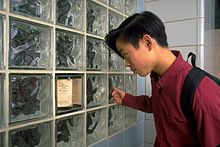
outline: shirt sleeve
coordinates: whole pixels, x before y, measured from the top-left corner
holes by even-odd
[[[149,113],[152,113],[152,98],[148,96],[144,95],[138,96],[134,96],[126,93],[124,99],[123,97],[122,105],[124,105],[138,110]]]

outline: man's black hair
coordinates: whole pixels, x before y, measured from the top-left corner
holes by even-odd
[[[116,41],[119,37],[120,36],[123,40],[123,41],[131,43],[135,48],[139,48],[139,42],[142,37],[146,34],[150,35],[150,36],[156,40],[161,47],[168,47],[167,36],[165,31],[165,27],[163,23],[160,18],[151,12],[147,11],[145,11],[141,13],[136,13],[129,17],[121,23],[119,27],[115,29],[109,31],[109,32],[105,37],[105,45],[116,53],[121,57],[124,58],[120,53],[116,47]]]

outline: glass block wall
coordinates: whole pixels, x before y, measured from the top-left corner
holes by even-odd
[[[137,1],[125,0],[120,1],[116,0],[0,0],[0,146],[9,147],[22,147],[27,146],[50,147],[77,147],[90,146],[117,133],[135,125],[137,122],[137,111],[131,109],[116,105],[113,101],[111,94],[113,87],[117,87],[135,95],[137,91],[137,77],[129,69],[125,68],[123,60],[113,52],[107,50],[103,43],[104,37],[108,30],[116,27],[129,15],[136,12]]]

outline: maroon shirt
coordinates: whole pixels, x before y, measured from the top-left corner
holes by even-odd
[[[192,127],[181,111],[180,102],[180,98],[182,86],[185,78],[188,73],[192,67],[190,64],[184,61],[180,53],[176,51],[172,51],[177,57],[175,61],[163,75],[160,79],[156,73],[151,73],[152,95],[151,97],[147,96],[133,96],[129,94],[126,94],[123,100],[122,104],[148,113],[153,113],[156,128],[157,136],[155,142],[155,147],[185,147],[194,146],[197,136],[201,145],[205,147],[215,147],[220,144],[220,87],[210,79],[206,77],[202,80],[194,95],[193,109],[195,118],[197,123],[197,127],[195,131],[193,131]]]

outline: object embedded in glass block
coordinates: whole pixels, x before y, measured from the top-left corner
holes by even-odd
[[[107,9],[104,7],[95,3],[90,0],[87,3],[87,32],[99,35],[100,36],[105,36],[105,34],[107,30]]]
[[[56,32],[56,65],[57,69],[82,69],[83,67],[83,35],[70,32],[57,29]]]
[[[124,65],[124,60],[118,55],[113,51],[111,50],[109,50],[109,54],[107,55],[109,55],[109,59],[108,63],[109,67],[109,71],[124,71],[125,66]]]
[[[109,82],[109,103],[113,103],[114,101],[113,97],[112,96],[113,89],[114,87],[117,88],[122,89],[123,91],[124,87],[124,75],[116,74],[113,74],[109,75],[109,80],[108,78]]]
[[[83,30],[83,26],[84,14],[84,1],[80,0],[57,0],[56,7],[57,8],[56,12],[56,20],[57,24],[60,24],[65,26],[74,28],[79,30]]]
[[[91,37],[88,37],[87,40],[87,70],[106,70],[107,68],[107,50],[104,45],[103,42],[103,40],[96,39]]]
[[[111,135],[120,131],[124,129],[125,127],[125,107],[118,105],[113,106],[109,107],[108,116],[108,136],[112,136]]]
[[[23,15],[27,15],[27,16],[39,18],[43,20],[47,20],[49,22],[51,21],[52,15],[52,1],[50,0],[10,0],[10,8],[12,12],[17,13]]]
[[[84,146],[84,115],[82,114],[78,115],[75,115],[67,118],[63,118],[58,120],[56,120],[56,147],[80,147]]]
[[[137,93],[137,75],[135,74],[125,74],[125,89],[126,93],[133,94],[131,95],[136,95]]]
[[[3,67],[4,61],[4,51],[3,53],[4,48],[2,47],[4,47],[3,42],[3,34],[4,36],[3,29],[3,22],[4,16],[0,15],[0,69],[4,68]]]
[[[117,0],[109,0],[109,6],[111,6],[111,7],[116,9],[122,12],[125,12],[125,0],[119,0],[121,1]]]
[[[0,128],[4,127],[3,126],[3,120],[4,116],[3,118],[4,114],[3,116],[4,112],[4,106],[3,108],[4,104],[4,75],[2,74],[0,74]]]
[[[111,30],[116,28],[121,24],[124,19],[124,16],[121,15],[113,11],[109,10],[109,30]]]
[[[107,126],[106,128],[107,122],[106,123],[107,117],[107,110],[106,108],[98,110],[87,112],[87,145],[89,145],[98,141],[105,138],[107,135]]]
[[[48,122],[46,123],[45,123],[29,126],[13,130],[12,129],[9,133],[9,146],[12,147],[48,147],[52,146],[52,135],[51,124],[52,123]]]
[[[95,74],[88,74],[87,77],[87,107],[92,107],[101,105],[106,104],[107,99],[107,75]]]
[[[10,116],[10,123],[14,123],[34,119],[45,117],[49,117],[51,115],[52,111],[52,107],[51,88],[51,75],[36,75],[24,74],[20,75],[14,74],[10,74],[9,78],[9,89],[10,109],[9,108]]]
[[[9,59],[9,67],[12,68],[33,68],[48,69],[50,66],[51,41],[51,29],[52,28],[25,21],[26,22],[11,18],[10,21],[10,38]]]
[[[83,77],[84,76],[75,74],[76,75],[65,75],[57,74],[56,77],[56,112],[57,114],[61,114],[70,112],[80,110],[83,108]]]

